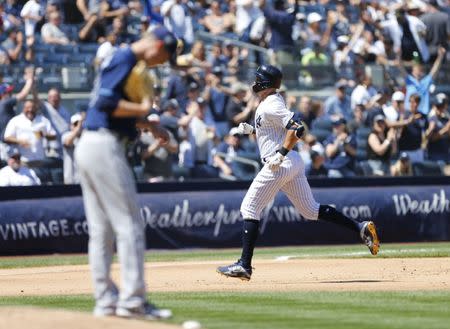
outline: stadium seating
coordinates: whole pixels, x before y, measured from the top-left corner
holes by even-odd
[[[424,161],[420,162],[416,162],[412,163],[413,171],[414,175],[417,176],[439,176],[443,175],[443,170],[442,165],[438,163],[433,161]]]

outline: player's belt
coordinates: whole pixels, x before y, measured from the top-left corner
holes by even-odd
[[[128,143],[130,139],[129,138],[129,137],[121,135],[118,133],[114,131],[107,128],[102,127],[98,127],[92,128],[86,127],[85,130],[93,132],[107,133],[112,135],[116,137],[119,142],[120,143],[124,145]]]

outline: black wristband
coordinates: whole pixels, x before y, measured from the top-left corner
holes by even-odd
[[[277,152],[283,155],[284,156],[286,156],[290,150],[287,149],[283,147],[281,147]]]

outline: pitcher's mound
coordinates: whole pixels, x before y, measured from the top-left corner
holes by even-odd
[[[171,329],[180,328],[179,326],[167,324],[155,321],[142,321],[122,319],[113,317],[95,318],[91,314],[78,312],[27,307],[0,307],[0,328],[15,329],[31,328],[36,329],[53,329],[57,328],[72,329],[164,329]]]

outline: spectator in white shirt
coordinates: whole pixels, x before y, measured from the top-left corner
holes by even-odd
[[[64,32],[60,29],[61,21],[61,14],[57,11],[49,13],[49,22],[45,23],[42,27],[41,31],[41,35],[43,40],[46,44],[65,45],[69,44],[69,39]]]
[[[390,106],[384,106],[383,108],[383,112],[386,117],[387,121],[393,122],[397,121],[400,117],[404,115],[405,111],[404,103],[405,99],[405,95],[402,91],[397,91],[393,93],[391,100],[392,101]]]
[[[18,149],[13,147],[8,150],[8,155],[7,166],[6,166],[0,170],[0,186],[20,186],[41,185],[41,181],[33,170],[21,165],[21,157],[20,153]]]
[[[376,88],[372,87],[372,79],[370,76],[366,74],[361,80],[360,84],[357,85],[353,91],[351,95],[351,106],[352,110],[354,110],[357,104],[368,104],[373,96],[377,94]]]
[[[20,15],[24,20],[25,25],[25,29],[26,43],[28,48],[32,47],[34,43],[34,36],[36,24],[43,18],[42,14],[42,10],[40,0],[29,0],[23,7],[21,11]]]
[[[191,17],[186,13],[181,0],[167,0],[161,4],[161,13],[164,18],[164,25],[178,38],[182,39],[186,45],[192,45],[194,39],[194,35]]]
[[[116,45],[117,41],[117,34],[113,32],[110,32],[106,37],[106,41],[102,43],[97,50],[95,60],[95,64],[97,68],[103,68],[102,64],[105,60],[106,59],[111,57],[119,47]],[[109,64],[109,61],[104,62]]]
[[[8,123],[5,130],[4,139],[6,143],[16,145],[22,155],[22,159],[28,167],[37,168],[36,172],[40,178],[48,179],[48,172],[45,168],[46,164],[46,159],[44,145],[44,139],[53,140],[56,138],[56,132],[52,127],[50,121],[46,119],[43,115],[37,114],[37,110],[34,101],[28,100],[24,103],[22,113],[12,118]]]
[[[64,184],[75,184],[79,183],[79,176],[76,167],[74,159],[74,151],[77,144],[79,140],[82,130],[82,126],[84,119],[84,113],[76,113],[71,116],[70,123],[71,121],[70,131],[65,132],[62,136],[63,151],[64,169]]]
[[[52,127],[56,132],[56,139],[49,142],[48,146],[51,157],[62,158],[62,147],[60,142],[63,134],[70,129],[70,120],[71,116],[68,110],[63,106],[61,102],[61,98],[59,90],[55,88],[51,88],[48,92],[47,99],[44,103],[44,107],[42,112],[45,117],[50,121]]]

